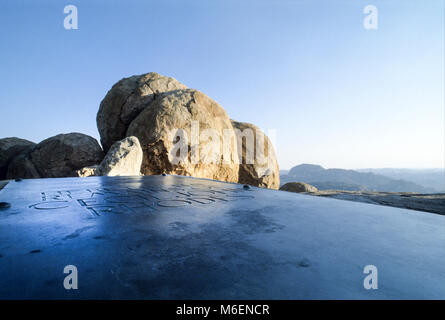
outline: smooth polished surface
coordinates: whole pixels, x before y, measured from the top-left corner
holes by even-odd
[[[44,179],[12,181],[0,192],[0,202],[9,202],[11,207],[0,209],[0,299],[110,299],[393,299],[445,299],[445,216],[410,210],[303,195],[194,178],[175,176],[146,176],[142,177],[103,177]],[[363,284],[366,275],[362,272],[366,265],[375,265],[378,270],[378,290],[365,290]],[[63,271],[66,265],[75,265],[78,271],[78,290],[66,290],[62,284],[66,275]]]

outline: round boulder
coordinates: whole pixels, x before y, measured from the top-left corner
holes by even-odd
[[[147,175],[166,173],[175,174],[233,182],[238,182],[238,166],[236,162],[236,144],[230,144],[226,150],[223,143],[224,132],[233,132],[233,127],[227,114],[221,106],[204,94],[196,90],[190,89],[184,89],[164,93],[160,95],[132,121],[127,131],[127,136],[136,136],[140,141],[144,154],[141,170],[142,174]],[[178,142],[182,145],[184,149],[178,150]]]
[[[318,192],[318,189],[315,187],[309,184],[302,182],[290,182],[285,184],[281,187],[278,189],[280,190],[298,193],[313,192]]]
[[[150,105],[153,100],[161,93],[181,89],[188,88],[171,77],[162,76],[154,72],[151,72],[146,74],[133,76],[123,79],[118,82],[110,89],[100,105],[96,120],[101,139],[102,147],[106,153],[113,143],[126,137],[126,132],[129,125],[139,114],[143,110]]]

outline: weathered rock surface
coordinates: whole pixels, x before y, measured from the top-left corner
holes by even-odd
[[[30,153],[33,148],[32,146],[31,149],[28,149],[21,153],[12,160],[9,165],[6,176],[7,179],[24,178],[40,178],[42,177],[36,168],[31,159]]]
[[[99,165],[91,165],[93,166],[88,166],[80,169],[76,171],[76,175],[79,177],[97,176],[99,175],[98,172]]]
[[[319,190],[317,188],[309,184],[302,182],[289,182],[280,187],[279,190],[293,192],[300,193],[304,193],[308,192],[311,193],[316,192]]]
[[[225,111],[220,105],[199,91],[190,89],[172,78],[161,76],[155,72],[123,79],[114,85],[101,103],[97,116],[97,123],[104,150],[108,150],[113,143],[127,136],[134,136],[139,139],[143,152],[141,173],[145,175],[168,173],[233,182],[239,182],[263,187],[278,188],[279,184],[278,165],[274,154],[268,157],[274,159],[268,166],[257,163],[241,167],[238,161],[237,144],[232,123]],[[230,131],[234,138],[230,143],[224,145],[223,140],[226,131]],[[178,157],[177,138],[183,141],[182,157]],[[198,134],[192,129],[193,125],[198,128]],[[255,127],[249,124],[240,124],[240,126]],[[266,145],[271,143],[266,137]]]
[[[99,175],[116,176],[123,176],[140,175],[140,171],[143,157],[143,152],[141,146],[137,137],[131,136],[114,143],[101,163],[98,169]]]
[[[7,138],[0,139],[0,180],[5,179],[7,171],[8,166],[12,159],[22,152],[36,144],[27,140],[14,137],[9,137]]]
[[[190,89],[184,89],[164,93],[155,99],[150,106],[142,111],[130,125],[127,131],[127,135],[132,135],[139,138],[144,152],[144,157],[141,170],[142,174],[147,175],[164,173],[183,175],[234,182],[238,182],[238,166],[236,162],[236,145],[232,144],[230,150],[223,154],[223,145],[221,140],[224,135],[224,130],[229,130],[233,132],[233,127],[224,109],[204,94],[196,90]],[[171,133],[179,133],[182,129],[182,140],[185,146],[183,157],[177,157],[174,147],[176,141]],[[193,120],[201,133],[199,143],[193,144],[191,140],[192,134],[191,129]],[[217,135],[204,140],[202,133],[208,129]],[[200,155],[195,162],[192,153],[192,148],[195,155]],[[177,164],[172,160],[177,159]]]
[[[256,126],[252,124],[231,120],[233,126],[237,137],[237,142],[238,148],[241,148],[242,159],[239,160],[239,183],[247,184],[274,189],[278,189],[280,184],[279,169],[278,164],[273,146],[269,138]],[[253,143],[250,144],[242,140],[244,130],[250,129],[254,137]],[[262,141],[261,145],[264,147],[262,153],[265,159],[258,159],[257,154],[257,141]],[[247,154],[250,154],[254,160],[254,163],[248,163],[247,158]],[[263,135],[262,139],[257,135],[258,133]]]
[[[375,192],[353,191],[331,190],[326,190],[312,193],[310,195],[327,197],[344,200],[355,201],[389,206],[416,210],[436,213],[445,215],[445,193],[425,194],[402,192]]]
[[[38,144],[26,150],[14,158],[8,166],[7,179],[20,178],[39,178],[62,177],[77,176],[76,171],[86,166],[94,165],[102,160],[103,156],[103,152],[97,141],[92,137],[79,133],[71,133],[67,134],[60,134],[42,141]]]
[[[319,196],[351,201],[361,202],[402,208],[435,213],[445,215],[445,193],[425,194],[406,192],[380,192],[358,191],[332,190],[319,190],[315,187],[306,183],[300,182],[289,182],[280,187],[280,190],[301,193],[306,193],[312,196]]]
[[[106,153],[113,143],[126,137],[126,132],[129,125],[138,115],[141,111],[148,107],[153,100],[161,93],[181,89],[188,88],[173,78],[162,76],[156,73],[153,72],[122,79],[114,85],[101,102],[96,121],[101,138],[101,143]]]
[[[82,168],[83,169],[77,171],[79,176],[84,177],[93,175],[102,176],[125,176],[140,175],[140,170],[142,162],[143,154],[138,138],[131,136],[114,143],[102,161],[99,165]]]

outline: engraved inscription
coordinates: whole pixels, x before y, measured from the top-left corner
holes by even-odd
[[[100,186],[96,188],[91,188],[71,190],[64,190],[48,192],[45,191],[40,193],[40,202],[29,205],[29,208],[33,208],[37,210],[54,210],[66,208],[70,206],[75,205],[85,208],[88,213],[93,217],[109,214],[131,214],[137,209],[142,209],[149,212],[156,211],[162,208],[172,208],[192,206],[211,205],[219,202],[222,203],[244,199],[251,199],[255,197],[248,191],[238,188],[221,188],[198,183],[194,184],[174,184],[167,186],[162,186],[144,185],[132,183],[117,186],[111,185],[106,187]]]

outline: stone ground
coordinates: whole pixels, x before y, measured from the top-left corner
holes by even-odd
[[[445,193],[430,194],[408,193],[376,192],[349,191],[333,190],[326,190],[310,193],[304,193],[310,195],[334,198],[344,200],[355,201],[374,204],[390,206],[435,213],[445,215]],[[6,186],[9,180],[0,180],[0,190]]]
[[[312,193],[306,193],[310,195],[328,197],[338,199],[376,204],[396,207],[416,210],[430,212],[445,215],[445,193],[429,194],[409,193],[397,192],[399,193],[389,192],[374,192],[352,191],[330,190],[324,190]]]

